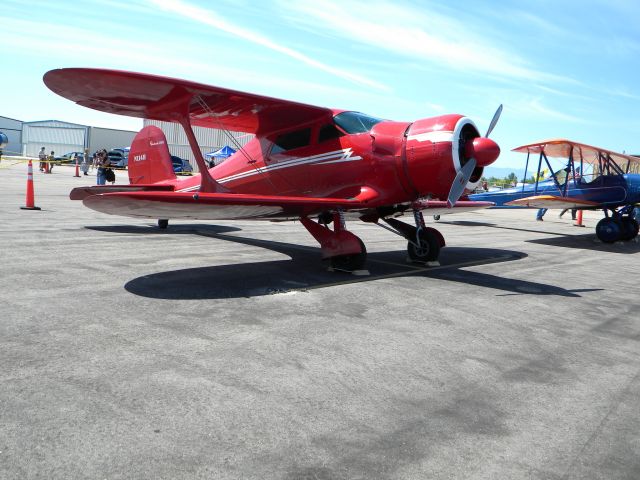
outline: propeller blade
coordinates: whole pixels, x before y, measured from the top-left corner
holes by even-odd
[[[486,134],[485,137],[488,137],[496,125],[500,117],[503,107],[501,103],[494,115],[492,120],[491,121]]]
[[[448,208],[452,208],[461,196],[475,168],[477,163],[475,158],[471,158],[458,172],[452,184],[447,201]]]

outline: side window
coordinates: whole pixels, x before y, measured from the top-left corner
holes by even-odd
[[[278,136],[275,140],[271,151],[271,155],[286,151],[310,145],[311,131],[310,127],[306,129],[285,133]]]
[[[318,142],[320,143],[329,140],[338,138],[345,135],[337,129],[334,124],[328,124],[321,127],[319,133]]]

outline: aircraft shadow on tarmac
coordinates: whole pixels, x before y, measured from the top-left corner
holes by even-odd
[[[448,247],[443,249],[440,256],[440,266],[428,267],[406,263],[406,251],[369,252],[367,266],[370,275],[358,276],[340,272],[330,272],[320,262],[319,248],[220,234],[199,225],[191,233],[228,241],[264,248],[287,255],[291,259],[248,263],[233,263],[229,264],[169,271],[139,277],[125,283],[125,289],[133,294],[150,298],[192,300],[251,297],[315,289],[352,283],[367,282],[383,278],[411,276],[451,281],[493,289],[512,295],[552,295],[568,297],[580,297],[578,293],[592,290],[570,290],[547,284],[502,277],[497,275],[463,269],[467,267],[518,260],[528,256],[522,252],[485,248]]]
[[[608,244],[599,241],[594,232],[580,235],[564,235],[551,238],[547,238],[532,240],[527,240],[527,242],[532,243],[551,246],[589,250],[610,253],[631,254],[640,253],[640,245],[637,241],[619,242]]]
[[[441,221],[440,223],[462,226],[479,226],[516,231],[544,234],[545,238],[530,240],[525,240],[526,242],[552,246],[615,253],[631,254],[640,252],[640,244],[638,241],[624,242],[617,242],[613,244],[605,244],[598,240],[593,229],[588,229],[590,233],[578,234],[569,234],[565,233],[498,225],[489,223],[466,221]],[[580,230],[576,229],[576,232],[585,230]],[[547,237],[552,234],[554,237]]]
[[[185,224],[173,225],[168,229],[161,229],[154,225],[151,224],[143,226],[139,225],[85,226],[84,228],[91,230],[114,233],[131,234],[161,234],[165,235],[170,234],[186,234],[193,235],[196,231],[214,234],[219,234],[239,231],[243,230],[239,227],[205,224]]]

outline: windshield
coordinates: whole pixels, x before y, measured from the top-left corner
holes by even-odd
[[[334,122],[348,134],[363,133],[370,131],[376,124],[381,122],[384,120],[357,112],[349,111],[339,114],[334,117]]]

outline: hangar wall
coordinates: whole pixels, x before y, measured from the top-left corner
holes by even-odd
[[[44,146],[47,153],[53,151],[58,155],[73,151],[79,151],[83,150],[88,128],[87,126],[54,120],[45,120],[47,121],[24,122],[22,135],[23,147],[23,155],[31,157],[37,157],[41,147]]]
[[[122,130],[110,129],[98,127],[89,127],[88,140],[87,144],[90,152],[92,153],[99,149],[104,148],[108,150],[115,148],[128,147],[130,146],[137,132]]]
[[[3,156],[14,156],[22,154],[22,134],[23,122],[12,118],[0,116],[0,132],[4,133],[8,138],[8,143],[3,150]]]
[[[92,152],[104,148],[108,150],[119,147],[129,147],[137,132],[89,126],[54,120],[43,121],[24,122],[22,126],[22,144],[21,153],[26,156],[37,157],[40,148],[44,146],[47,153],[54,151],[57,156],[70,152],[83,151],[86,146]]]
[[[237,150],[236,141],[239,146],[245,146],[254,136],[243,132],[231,132],[215,129],[195,126],[193,129],[202,153],[205,154],[223,147],[227,145]],[[144,119],[144,126],[153,125],[161,129],[165,134],[170,153],[189,160],[196,172],[198,170],[194,156],[188,143],[188,140],[182,126],[176,123]],[[233,141],[229,136],[233,137]]]

